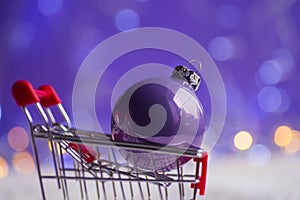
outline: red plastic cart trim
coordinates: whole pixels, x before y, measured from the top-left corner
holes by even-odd
[[[74,149],[77,153],[81,154],[81,155],[86,162],[89,163],[90,163],[96,160],[96,152],[90,147],[86,146],[82,144],[78,144],[70,142],[69,145],[70,148]]]
[[[208,155],[206,152],[202,158],[194,158],[193,161],[198,163],[199,164],[199,168],[198,173],[196,178],[200,181],[199,182],[195,184],[193,183],[191,184],[191,188],[195,188],[199,189],[200,193],[200,195],[204,195],[205,193],[206,183],[207,173],[207,169]],[[199,176],[200,168],[201,166],[201,176]]]

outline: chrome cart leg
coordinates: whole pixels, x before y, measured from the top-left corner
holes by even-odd
[[[101,181],[102,185],[103,194],[104,196],[104,200],[107,200],[107,196],[104,183],[105,182]],[[102,177],[103,179],[103,172],[101,164],[99,159],[97,163],[98,163],[98,165],[101,179]],[[99,157],[101,156],[99,151],[99,147],[96,147],[97,157],[97,158],[101,158]]]
[[[61,189],[61,183],[60,185],[58,170],[57,161],[54,150],[54,142],[51,138],[51,136],[49,136],[49,140],[50,146],[52,150],[52,153],[51,151],[54,167],[55,173],[58,185],[58,188]]]
[[[148,198],[150,200],[151,196],[149,184],[148,180],[146,183],[147,190]],[[146,177],[145,177],[147,181],[148,179],[147,175]]]
[[[53,141],[53,144],[51,149],[53,153],[54,152],[56,160],[58,172],[59,179],[61,182],[61,186],[64,200],[65,199],[67,198],[66,195],[65,187],[64,182],[65,181],[62,177],[62,172],[61,174],[62,167],[60,162],[61,156],[60,152],[61,148],[62,147],[59,147],[57,143]]]
[[[183,189],[182,185],[183,187],[182,183],[180,183],[181,180],[180,173],[179,160],[178,162],[179,157],[178,156],[176,161],[177,167],[177,171],[178,179],[179,193],[180,200],[183,200],[183,194],[182,187]]]
[[[115,183],[112,179],[112,184],[113,190],[114,199],[118,199],[117,198],[116,190]],[[112,162],[111,159],[111,155],[110,154],[111,148],[108,148],[108,158],[110,162]],[[113,173],[111,176],[111,179],[113,177]]]
[[[157,172],[154,160],[153,155],[154,154],[150,153],[151,162],[153,167],[153,170],[155,174],[155,178],[158,179]],[[163,200],[163,195],[162,194],[161,187],[162,186],[158,185],[159,195],[160,195],[160,199]]]
[[[131,152],[132,158],[133,156],[134,164],[134,169],[137,175],[136,175],[138,179],[139,177],[139,173],[137,169],[137,160],[134,154]],[[141,184],[142,183],[138,182],[138,185],[140,193],[142,200],[144,200],[144,197],[142,189]]]
[[[59,148],[59,153],[61,160],[59,164],[58,162],[59,166],[61,163],[61,167],[60,172],[62,169],[62,174],[65,178],[66,177],[65,165],[63,155],[62,147],[60,145]],[[68,199],[69,200],[69,195],[67,183],[67,181],[64,177],[64,179],[62,179],[63,191],[64,189],[65,195],[65,199]]]
[[[38,154],[35,140],[33,132],[31,131],[31,136],[32,146],[34,154],[35,160],[36,165],[39,179],[40,186],[43,200],[47,199],[46,198],[43,184],[41,172],[39,161],[39,157]],[[32,130],[32,126],[31,129]]]
[[[180,167],[180,176],[182,182],[183,180],[183,169],[181,165]],[[181,184],[182,188],[183,200],[185,198],[185,194],[184,185],[183,183]]]
[[[100,191],[99,187],[98,180],[95,180],[96,187],[97,195],[98,200],[100,200]],[[95,156],[98,158],[100,158],[98,147],[97,146],[96,151],[97,155]],[[100,166],[100,162],[98,160],[97,164],[98,162],[99,172],[101,170]]]
[[[198,161],[196,164],[196,170],[195,174],[198,175],[199,173],[199,168],[200,164]],[[193,200],[196,200],[196,197],[197,189],[198,188],[194,187],[193,198]]]
[[[96,185],[97,199],[100,200],[100,193],[98,181],[96,179],[95,183]]]
[[[74,161],[75,177],[79,179],[77,179],[79,182],[79,187],[80,191],[81,199],[84,199],[83,189],[81,175],[80,171],[81,171],[79,163],[77,163],[74,159]]]
[[[83,163],[83,159],[81,159],[80,165],[81,163],[81,168],[83,180],[83,186],[86,199],[86,200],[90,199],[88,197],[88,193],[86,184],[86,180],[84,179],[85,177],[85,169]],[[82,149],[81,144],[79,146],[79,154],[82,155],[82,151],[81,153]]]
[[[168,200],[168,189],[169,188],[165,187],[165,194],[166,200]]]
[[[121,194],[122,192],[123,199],[126,199],[125,193],[123,185],[123,182],[121,180],[121,175],[118,171],[118,177],[120,180]],[[114,160],[115,163],[118,164],[114,150],[115,149],[112,149],[112,153]]]
[[[134,199],[134,195],[132,183],[130,180],[129,185],[130,189],[131,199]],[[126,165],[129,169],[130,167],[130,166],[128,162],[126,162]],[[129,176],[129,180],[130,179],[133,177]],[[127,171],[130,173],[131,173],[131,170]]]

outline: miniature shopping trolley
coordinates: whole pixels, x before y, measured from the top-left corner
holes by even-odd
[[[113,141],[110,134],[99,133],[79,130],[71,127],[70,119],[61,103],[60,99],[53,88],[49,85],[44,85],[35,90],[29,82],[22,80],[15,82],[12,88],[13,95],[18,105],[22,107],[30,126],[32,145],[43,199],[47,198],[49,193],[46,188],[47,182],[53,182],[59,187],[55,187],[55,191],[65,199],[167,199],[196,199],[199,193],[204,196],[206,183],[207,165],[208,154],[201,149],[182,149],[171,146],[162,146],[154,144],[141,144],[117,141]],[[190,157],[193,162],[190,161],[187,165],[180,166],[178,162],[175,170],[168,172],[160,172],[156,170],[151,171],[139,169],[135,164],[129,163],[121,159],[118,155],[118,149],[124,149],[130,151],[142,151],[151,154],[156,153]],[[36,145],[41,141],[48,142],[53,168],[50,172],[43,169],[39,152],[40,144]]]

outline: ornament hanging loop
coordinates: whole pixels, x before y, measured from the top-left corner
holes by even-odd
[[[193,66],[200,72],[202,68],[202,62],[201,61],[196,59],[191,59],[193,60],[189,60],[184,67],[188,68],[189,65],[192,65]],[[196,67],[193,65],[191,64],[193,63],[198,63],[198,66]]]

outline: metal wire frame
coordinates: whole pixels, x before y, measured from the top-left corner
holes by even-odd
[[[108,182],[111,182],[114,199],[118,198],[118,194],[121,193],[121,199],[127,199],[123,183],[128,183],[130,188],[130,195],[131,200],[136,194],[133,191],[133,183],[137,183],[140,199],[150,199],[151,195],[149,184],[157,185],[160,200],[161,199],[167,199],[169,195],[168,188],[176,183],[178,184],[179,199],[185,199],[184,184],[194,184],[194,190],[192,199],[196,199],[197,186],[200,182],[199,175],[200,162],[197,162],[194,173],[190,174],[184,174],[181,166],[177,163],[177,169],[172,173],[160,173],[157,171],[145,171],[138,169],[136,163],[133,167],[128,163],[121,165],[118,160],[115,154],[115,149],[124,149],[138,151],[148,152],[152,161],[153,169],[156,169],[153,157],[154,152],[160,154],[170,154],[178,157],[183,156],[200,159],[208,155],[201,149],[182,149],[172,146],[141,144],[117,141],[112,140],[110,134],[106,134],[79,130],[72,128],[69,118],[62,105],[58,103],[57,107],[64,120],[63,122],[58,122],[50,108],[43,108],[38,101],[35,106],[44,122],[35,124],[30,111],[27,106],[22,108],[29,122],[31,133],[32,144],[43,199],[46,199],[46,195],[43,180],[50,179],[56,179],[58,188],[62,190],[64,199],[70,199],[68,181],[74,180],[78,181],[81,195],[81,199],[89,199],[89,194],[87,188],[87,181],[95,181],[97,197],[99,200],[100,196],[99,182],[102,186],[103,199],[108,199],[108,190],[106,187]],[[42,175],[36,139],[48,140],[50,145],[54,169],[54,175]],[[79,152],[69,147],[70,142],[80,145],[88,145],[97,151],[98,159],[91,163],[85,161],[82,155],[81,148],[79,148]],[[65,161],[62,152],[64,150],[73,158],[73,168],[65,168]],[[100,158],[100,148],[106,148],[108,151],[108,159]],[[141,183],[146,183],[146,191],[142,188]],[[117,192],[117,183],[121,191]]]

